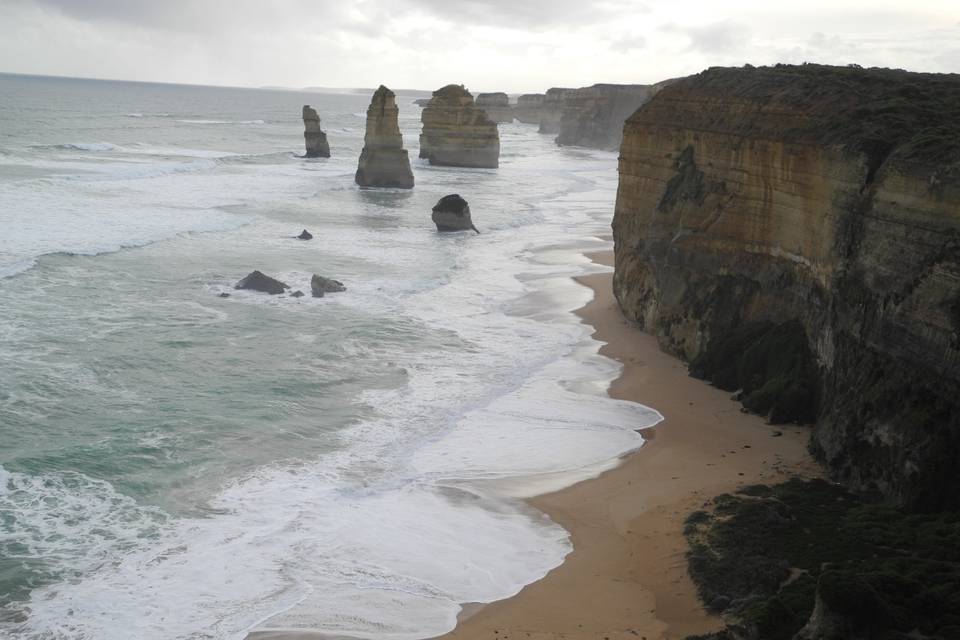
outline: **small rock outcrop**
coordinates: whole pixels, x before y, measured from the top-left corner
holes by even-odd
[[[290,294],[291,297],[296,298],[300,298],[304,296],[305,295],[302,291],[298,290]]]
[[[544,94],[524,94],[519,96],[516,104],[513,109],[513,114],[516,119],[522,123],[531,124],[539,124],[541,120],[541,112],[544,100]]]
[[[394,92],[381,85],[374,94],[367,112],[366,131],[364,143],[355,178],[356,183],[363,187],[388,187],[408,189],[414,187],[414,180],[407,151],[403,147],[403,142],[398,123],[399,110],[397,106]]]
[[[567,88],[557,88],[555,87],[548,90],[544,96],[541,105],[539,125],[538,133],[552,134],[559,133],[561,120],[563,114],[564,100],[566,94],[574,90]]]
[[[284,293],[285,290],[291,288],[287,284],[268,276],[257,270],[255,270],[238,282],[234,288],[240,290],[252,290],[267,293],[271,295],[278,295]]]
[[[326,293],[333,293],[346,291],[346,287],[339,281],[314,274],[311,279],[311,291],[313,297],[324,297]]]
[[[305,148],[306,152],[305,157],[310,158],[322,157],[326,158],[330,157],[330,152],[326,134],[320,127],[320,119],[317,111],[308,105],[304,105],[302,111],[302,116],[304,124],[304,130]]]
[[[450,232],[472,230],[480,234],[472,222],[469,204],[458,194],[453,194],[442,197],[432,209],[432,219],[440,232]]]
[[[423,127],[420,139],[420,157],[428,159],[431,165],[489,168],[498,168],[500,144],[496,123],[489,118],[482,108],[476,107],[472,95],[461,85],[448,85],[434,92],[429,105],[422,110],[421,117]]]
[[[313,236],[310,232],[305,229],[297,236],[296,235],[296,239],[303,240],[312,240]]]
[[[510,105],[508,94],[501,92],[493,93],[481,93],[476,96],[476,105],[485,111],[489,118],[495,122],[500,123],[509,123],[513,121],[514,116],[513,111]]]

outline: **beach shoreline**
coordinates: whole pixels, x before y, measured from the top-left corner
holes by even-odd
[[[593,290],[593,299],[575,313],[594,330],[593,337],[603,343],[600,353],[623,364],[623,371],[607,390],[611,398],[639,402],[664,414],[664,421],[643,431],[646,444],[600,476],[527,501],[570,532],[573,550],[561,565],[514,596],[479,607],[470,604],[454,630],[440,638],[459,639],[486,638],[634,638],[671,640],[721,629],[721,619],[706,612],[687,573],[683,522],[687,515],[717,495],[747,484],[780,482],[793,475],[818,476],[819,470],[807,451],[808,428],[792,425],[770,426],[760,417],[744,413],[729,394],[688,376],[685,363],[661,351],[654,337],[639,330],[624,318],[612,294],[612,272],[576,276],[575,281]],[[586,254],[596,263],[612,266],[613,251]]]

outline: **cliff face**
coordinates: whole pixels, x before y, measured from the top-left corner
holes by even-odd
[[[554,134],[559,132],[563,109],[563,100],[565,95],[573,89],[566,88],[550,88],[544,95],[541,108],[538,133]]]
[[[382,84],[374,94],[367,112],[366,130],[364,144],[354,181],[360,186],[410,188],[415,185],[407,151],[403,147],[403,142],[398,123],[399,110],[396,104],[395,94]]]
[[[320,119],[317,111],[308,105],[304,105],[302,109],[302,118],[304,123],[305,157],[311,158],[320,157],[330,157],[330,152],[326,134],[320,129]]]
[[[664,349],[689,360],[714,363],[703,370],[712,378],[724,352],[738,356],[755,353],[759,338],[743,328],[772,325],[804,341],[815,362],[812,447],[835,477],[860,490],[878,490],[892,500],[918,508],[960,507],[960,300],[960,77],[806,65],[712,70],[672,83],[626,121],[620,159],[620,181],[613,227],[616,246],[615,292],[626,314],[656,336]],[[772,385],[767,394],[787,394],[783,386]],[[768,362],[777,359],[776,350],[765,352]]]
[[[500,146],[497,126],[484,111],[475,105],[472,95],[461,85],[448,85],[434,92],[433,97],[420,115],[423,126],[420,142],[420,157],[428,159],[432,165],[497,168]]]
[[[519,122],[530,124],[539,124],[541,117],[541,111],[544,100],[544,94],[523,94],[518,97],[517,103],[513,109],[514,116]]]
[[[479,107],[484,111],[491,120],[498,123],[509,123],[513,121],[513,111],[509,101],[509,96],[505,93],[498,92],[494,93],[482,93],[477,95],[475,103]]]
[[[621,143],[624,121],[659,90],[659,85],[631,85],[597,84],[592,86],[568,91],[561,98],[560,117],[556,142],[562,146],[569,145],[590,147],[604,149],[617,149]]]

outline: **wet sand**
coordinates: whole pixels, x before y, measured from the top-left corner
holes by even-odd
[[[443,638],[466,640],[477,638],[508,640],[560,638],[620,639],[673,639],[716,630],[722,626],[718,618],[705,613],[686,570],[686,544],[682,532],[684,518],[712,497],[746,484],[778,482],[796,474],[815,476],[819,471],[807,452],[808,428],[769,425],[760,417],[743,413],[729,394],[689,377],[684,363],[660,351],[654,338],[625,321],[611,292],[612,273],[585,276],[577,280],[594,291],[594,300],[577,312],[585,322],[593,326],[603,354],[624,363],[624,371],[609,389],[611,397],[639,402],[657,409],[666,419],[643,433],[648,442],[617,468],[563,490],[531,499],[530,503],[546,513],[570,532],[574,549],[564,563],[511,598],[481,607],[467,607],[457,628]],[[596,262],[611,265],[612,252],[591,255]]]

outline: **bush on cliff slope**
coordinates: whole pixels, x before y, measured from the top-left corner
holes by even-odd
[[[689,570],[707,607],[724,613],[731,626],[726,633],[736,637],[770,640],[791,640],[809,623],[801,637],[895,639],[916,632],[930,639],[960,638],[960,514],[953,512],[912,516],[890,506],[876,505],[829,482],[793,479],[782,485],[749,487],[734,495],[723,495],[714,499],[710,512],[700,511],[690,516],[685,532],[690,543]],[[811,620],[816,602],[819,611]]]

